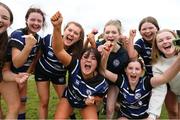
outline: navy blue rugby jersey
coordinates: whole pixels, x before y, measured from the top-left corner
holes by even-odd
[[[117,74],[121,74],[124,73],[124,68],[127,63],[129,59],[129,57],[128,53],[126,49],[121,46],[123,45],[118,44],[122,47],[115,53],[116,52],[111,52],[108,59],[107,65],[107,69],[112,72]],[[104,44],[105,42],[105,40],[103,40],[98,42],[97,41],[96,45],[99,46]]]
[[[82,108],[86,106],[85,103],[85,99],[89,96],[96,96],[103,97],[107,93],[108,85],[108,84],[104,77],[99,74],[90,79],[86,80],[84,80],[84,79],[81,72],[80,67],[80,61],[77,59],[73,58],[70,64],[70,65],[67,66],[67,68],[69,71],[69,77],[68,86],[65,91],[64,93],[64,97],[66,97],[71,105],[73,107],[78,108]]]
[[[147,108],[148,110],[149,102],[151,94],[152,87],[150,83],[151,76],[145,76],[141,77],[134,91],[130,87],[127,76],[124,74],[121,75],[119,75],[117,80],[116,83],[119,88],[120,92],[120,115],[126,117],[130,119],[143,119],[148,117]]]
[[[53,51],[52,46],[52,35],[48,34],[48,35],[44,37],[42,44],[42,55],[38,62],[38,63],[44,71],[46,71],[48,75],[63,76],[65,76],[66,72],[66,70],[63,64],[59,62],[59,61],[56,57]]]
[[[20,28],[22,29],[18,29],[11,33],[10,38],[9,44],[11,48],[14,47],[20,50],[22,50],[24,48],[25,44],[25,38],[21,37],[28,34],[27,31],[27,29],[25,28]],[[22,67],[16,68],[13,66],[12,67],[12,71],[15,72],[23,72],[27,71],[28,68],[32,62],[34,57],[36,56],[38,50],[39,50],[42,39],[38,34],[35,34],[35,39],[36,37],[37,42],[32,49],[27,60]]]
[[[148,42],[141,38],[142,39],[139,39],[136,41],[134,46],[138,53],[142,58],[145,64],[146,69],[146,73],[149,75],[153,76],[152,67],[151,63],[152,57],[151,59],[152,44],[148,43]]]

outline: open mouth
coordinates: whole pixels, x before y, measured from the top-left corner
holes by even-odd
[[[113,42],[115,40],[113,39],[108,39],[108,41]]]
[[[86,70],[90,70],[91,69],[91,65],[85,64],[85,68]]]
[[[130,75],[131,80],[132,79],[136,79],[138,77],[135,75]]]
[[[0,22],[0,28],[2,28],[4,26],[2,22]]]
[[[165,50],[170,50],[171,49],[171,45],[163,47]]]
[[[66,39],[67,42],[70,43],[74,40],[72,39],[67,36]]]

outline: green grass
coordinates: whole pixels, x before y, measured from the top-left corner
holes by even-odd
[[[28,81],[28,93],[27,110],[27,114],[26,114],[28,119],[38,119],[38,105],[39,101],[37,93],[36,86],[33,76],[32,75]],[[51,86],[50,101],[49,106],[48,119],[52,119],[55,117],[53,117],[55,112],[57,101],[58,103],[58,98],[55,93],[54,89],[52,88],[52,84]],[[161,119],[167,119],[167,113],[164,107],[163,106],[163,110],[161,115]],[[3,100],[2,102],[2,106],[4,113],[7,111],[6,105]],[[99,118],[101,119],[105,119],[105,115],[101,113],[103,112],[101,111],[100,110],[100,114]],[[75,111],[77,119],[80,119],[81,118],[79,113],[76,109]]]

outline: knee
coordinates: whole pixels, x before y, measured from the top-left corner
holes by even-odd
[[[8,113],[18,113],[19,109],[20,109],[20,105],[21,105],[20,101],[16,101],[16,102],[10,105],[8,105]]]
[[[178,114],[178,111],[174,110],[168,110],[168,114],[169,118],[177,118]]]

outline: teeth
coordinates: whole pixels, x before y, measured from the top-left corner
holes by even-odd
[[[1,23],[0,21],[0,27],[4,26],[3,25],[2,21]]]

